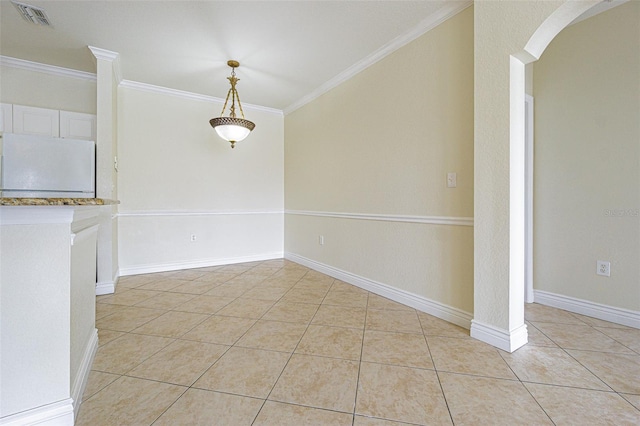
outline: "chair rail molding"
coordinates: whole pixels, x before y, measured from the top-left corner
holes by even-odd
[[[293,215],[339,218],[346,219],[369,220],[391,222],[417,223],[422,224],[448,225],[461,226],[474,226],[474,221],[473,217],[434,216],[389,215],[362,213],[332,212],[320,211],[292,210],[286,209],[283,213]]]

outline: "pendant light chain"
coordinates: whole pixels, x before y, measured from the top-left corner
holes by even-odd
[[[227,77],[231,86],[227,94],[220,117],[214,118],[209,121],[210,125],[215,129],[219,136],[231,143],[232,149],[236,142],[244,139],[255,127],[254,123],[245,119],[244,113],[236,86],[236,83],[240,80],[236,77],[235,68],[239,66],[238,62],[234,60],[230,60],[226,63],[232,68],[231,77]],[[231,97],[230,113],[228,117],[223,116],[229,101],[229,97]],[[236,118],[236,100],[241,114],[243,118]]]

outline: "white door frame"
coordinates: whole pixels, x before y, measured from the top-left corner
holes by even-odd
[[[529,95],[525,95],[525,256],[524,299],[525,303],[534,303],[533,280],[533,217],[534,165],[534,98]]]

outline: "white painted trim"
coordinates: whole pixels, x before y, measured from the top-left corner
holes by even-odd
[[[418,216],[396,215],[386,215],[355,213],[325,212],[319,211],[285,210],[285,214],[309,216],[339,218],[348,219],[369,220],[395,222],[417,223],[426,224],[450,225],[461,226],[473,226],[474,219],[470,217],[431,216]]]
[[[99,215],[101,206],[91,205],[82,205],[78,206],[68,206],[74,208],[74,222],[95,218]]]
[[[96,59],[105,60],[110,62],[114,61],[119,57],[119,53],[112,51],[96,47],[91,46],[87,46]]]
[[[112,280],[108,281],[96,282],[96,296],[115,293],[119,278],[118,271],[115,276]]]
[[[96,283],[96,296],[104,295],[109,294],[113,294],[115,291],[116,283],[113,281],[108,281],[104,282],[100,282]]]
[[[82,401],[82,396],[86,387],[94,358],[98,348],[98,330],[94,329],[85,349],[81,363],[74,382],[71,389],[71,396],[74,402],[73,404],[74,408],[74,417],[77,417]]]
[[[283,258],[283,252],[275,252],[255,255],[225,258],[203,259],[192,261],[157,264],[136,265],[122,268],[119,271],[119,276],[123,276],[170,271],[217,266],[241,263],[261,261],[277,259]]]
[[[71,244],[72,246],[78,243],[82,242],[91,237],[96,236],[99,228],[99,224],[95,224],[95,225],[85,228],[77,232],[71,234]]]
[[[285,212],[281,210],[269,211],[185,211],[155,210],[157,211],[150,210],[148,211],[131,211],[119,212],[115,215],[118,217],[132,217],[163,216],[197,216],[220,215],[260,215],[283,214]]]
[[[525,64],[515,57],[510,56],[510,77],[519,76],[510,80],[509,93],[510,101],[509,154],[509,221],[508,226],[509,248],[508,305],[508,328],[513,329],[520,328],[524,323],[525,265],[525,255],[526,251],[525,240],[525,104]]]
[[[433,29],[464,10],[473,4],[472,0],[471,1],[455,2],[448,3],[438,11],[426,18],[413,28],[407,32],[397,37],[360,61],[323,84],[313,91],[285,108],[283,113],[286,115],[313,101],[325,93],[338,86],[407,44]]]
[[[260,215],[283,214],[285,212],[281,210],[269,211],[195,211],[182,210],[184,211],[160,210],[149,210],[147,211],[126,211],[116,213],[117,217],[139,217],[162,216],[199,216],[222,215],[226,216],[231,215]]]
[[[74,415],[73,400],[69,398],[49,404],[8,416],[0,418],[0,425],[7,426],[21,426],[30,425],[53,426],[74,426]]]
[[[539,290],[534,290],[535,298],[535,302],[544,305],[553,307],[610,322],[640,329],[640,312],[606,305],[562,295]]]
[[[333,267],[289,252],[285,252],[285,259],[292,261],[363,289],[411,307],[467,329],[469,329],[472,317],[471,314],[461,310],[404,290],[398,289],[387,284],[382,283]]]
[[[577,18],[572,21],[568,26],[574,25],[584,20],[588,19],[606,11],[610,9],[622,5],[630,0],[607,0],[600,2],[595,6],[588,10]]]
[[[524,297],[525,303],[533,303],[534,299],[533,286],[533,213],[534,199],[533,195],[534,189],[534,98],[526,93],[525,96],[525,178],[525,263],[524,267],[525,271],[525,288]]]
[[[72,222],[74,217],[74,206],[0,206],[0,225],[16,225],[39,224],[60,224],[64,223],[68,224]]]
[[[66,68],[34,62],[16,58],[4,56],[0,56],[0,65],[14,68],[43,73],[56,76],[67,77],[93,81],[97,81],[97,77],[95,73],[84,72]]]
[[[196,93],[163,87],[145,83],[127,80],[123,80],[120,85],[122,87],[159,94],[174,96],[182,98],[200,101],[215,103],[222,105],[226,100],[221,98]],[[283,111],[278,109],[246,103],[242,105],[244,110],[251,110],[264,112],[283,116]]]
[[[57,224],[68,223],[97,217],[98,213],[98,207],[94,206],[62,205],[37,205],[33,206],[0,206],[0,225],[15,225],[38,224]]]
[[[500,329],[476,320],[472,320],[470,333],[471,337],[508,352],[513,352],[527,343],[528,339],[527,325],[525,324],[511,331]]]
[[[112,51],[104,49],[91,46],[87,46],[91,52],[97,60],[104,60],[112,63],[112,68],[115,79],[118,85],[122,80],[122,75],[120,63],[120,57],[119,53]]]

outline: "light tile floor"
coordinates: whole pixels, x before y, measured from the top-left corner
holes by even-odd
[[[526,306],[530,344],[510,354],[470,338],[469,331],[283,259],[262,262],[124,277],[120,279],[116,294],[97,297],[96,316],[100,342],[76,425],[398,425],[402,424],[545,425],[640,425],[640,330],[622,326],[536,304]]]

